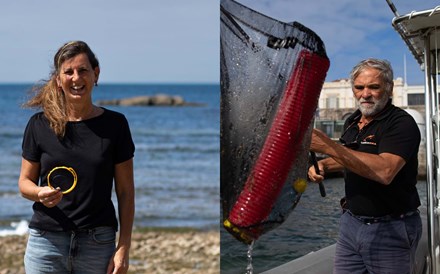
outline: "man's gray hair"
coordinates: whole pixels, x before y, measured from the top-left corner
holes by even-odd
[[[354,67],[350,73],[350,82],[353,89],[354,81],[358,76],[361,72],[367,68],[373,68],[379,71],[383,82],[385,85],[383,88],[388,95],[392,97],[393,88],[394,84],[393,79],[393,70],[389,61],[381,59],[369,58],[360,62]]]

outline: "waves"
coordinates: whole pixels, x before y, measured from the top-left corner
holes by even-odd
[[[193,152],[204,153],[219,153],[219,147],[215,145],[211,144],[189,144],[185,145],[177,144],[157,144],[153,145],[149,144],[137,144],[136,147],[136,151],[140,152],[141,151],[156,153],[164,153],[168,152],[177,153],[189,153]]]
[[[28,230],[28,223],[26,220],[22,220],[18,222],[12,222],[9,228],[0,228],[0,237],[4,236],[17,235],[23,235],[27,234]]]
[[[24,129],[4,129],[4,128],[0,130],[0,140],[5,139],[11,139],[15,140],[17,139],[21,139],[23,136]]]
[[[181,136],[210,137],[215,137],[220,135],[218,129],[208,129],[204,128],[198,129],[150,129],[142,127],[137,127],[131,129],[132,134],[138,136],[151,137],[158,136],[156,137],[177,136]]]

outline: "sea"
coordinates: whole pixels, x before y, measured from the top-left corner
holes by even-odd
[[[219,104],[220,89],[218,84],[101,84],[93,90],[93,98],[95,102],[101,100],[125,98],[143,95],[165,94],[182,96],[185,101],[195,105],[178,107],[164,106],[145,107],[139,106],[103,106],[103,107],[123,113],[128,121],[136,148],[134,160],[134,175],[136,195],[136,202],[134,227],[175,227],[203,229],[218,229],[219,211],[219,132],[220,117]],[[19,234],[27,231],[27,224],[32,214],[32,202],[21,197],[17,185],[21,163],[21,146],[23,133],[29,118],[37,110],[31,109],[24,109],[20,106],[29,98],[30,84],[0,84],[0,235]],[[114,198],[115,206],[118,202]]]

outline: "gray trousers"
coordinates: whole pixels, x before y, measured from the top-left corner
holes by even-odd
[[[339,236],[336,246],[334,268],[334,274],[362,274],[366,273],[375,274],[401,274],[412,273],[414,265],[416,249],[422,233],[422,224],[420,216],[418,213],[411,216],[396,220],[367,224],[345,212],[341,217],[340,221]]]

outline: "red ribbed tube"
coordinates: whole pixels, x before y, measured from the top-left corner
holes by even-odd
[[[262,230],[257,227],[267,219],[278,196],[284,184],[292,165],[296,158],[296,153],[303,140],[304,136],[316,110],[318,98],[329,66],[329,59],[304,50],[299,53],[298,60],[279,105],[266,140],[253,168],[236,202],[231,210],[227,221],[229,227],[224,227],[247,243],[249,239],[258,239]],[[230,228],[234,227],[233,233]]]

